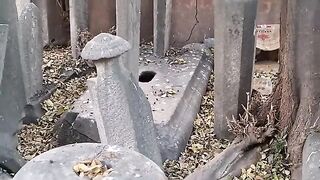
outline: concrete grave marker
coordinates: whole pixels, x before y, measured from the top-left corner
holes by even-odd
[[[4,69],[4,62],[5,58],[6,50],[7,45],[8,37],[9,26],[5,24],[0,24],[0,83],[1,85],[3,71]]]
[[[164,56],[169,47],[170,26],[171,24],[171,16],[172,0],[155,0],[154,3],[154,52],[156,55],[161,57]]]
[[[16,149],[18,139],[15,133],[18,131],[20,122],[19,121],[22,117],[22,112],[23,108],[26,103],[25,92],[24,88],[23,75],[21,69],[20,53],[17,30],[18,28],[18,22],[16,6],[15,1],[9,0],[1,0],[0,13],[0,24],[8,24],[9,29],[8,34],[7,44],[5,56],[4,61],[4,66],[2,74],[2,80],[0,86],[0,120],[1,124],[0,129],[0,166],[6,168],[11,171],[16,172],[24,163],[21,157],[18,153]]]
[[[70,33],[72,53],[72,57],[75,59],[76,59],[80,56],[81,50],[78,46],[77,43],[78,37],[78,33],[82,32],[83,31],[88,30],[88,1],[86,0],[69,0],[70,12]]]
[[[42,89],[43,78],[42,71],[42,54],[43,50],[42,49],[43,45],[41,28],[42,28],[41,18],[41,14],[39,9],[34,3],[28,3],[22,11],[19,20],[20,39],[21,59],[22,69],[25,87],[27,102],[28,103],[30,102],[30,98],[35,95],[38,91]]]
[[[116,10],[117,14],[116,17],[116,21],[117,35],[125,39],[130,43],[132,48],[127,52],[121,56],[121,60],[126,68],[132,73],[134,78],[138,81],[138,71],[139,59],[140,37],[140,28],[141,6],[141,0],[116,0]]]
[[[93,60],[94,63],[97,69],[97,78],[89,84],[89,89],[94,107],[94,113],[100,137],[101,143],[105,143],[123,146],[136,150],[151,159],[158,164],[162,163],[161,157],[156,138],[153,121],[152,113],[150,105],[143,92],[136,81],[128,70],[120,65],[119,59],[121,55],[130,49],[130,45],[127,41],[120,37],[105,33],[101,33],[88,42],[81,54],[84,59]]]
[[[15,0],[16,4],[18,16],[20,16],[22,12],[25,7],[26,6],[32,1],[30,0],[16,0],[16,2]]]
[[[215,132],[218,138],[225,138],[232,139],[232,134],[228,131],[227,120],[228,119],[232,120],[233,115],[237,120],[239,115],[243,110],[242,105],[246,105],[247,96],[247,92],[251,93],[251,86],[253,67],[255,55],[255,37],[254,32],[257,7],[257,0],[217,0],[214,5],[215,9],[214,19],[215,25],[215,49],[214,47],[215,65],[214,69],[215,75]]]

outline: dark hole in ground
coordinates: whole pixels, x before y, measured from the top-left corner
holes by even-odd
[[[156,73],[157,72],[151,71],[143,71],[139,76],[139,82],[149,82],[155,77]]]
[[[258,49],[257,52],[256,57],[256,61],[276,61],[276,62],[278,61],[279,49],[271,51],[265,51],[261,50],[258,54]]]

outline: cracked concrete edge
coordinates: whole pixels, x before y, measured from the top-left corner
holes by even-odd
[[[200,107],[202,98],[206,91],[208,81],[211,73],[213,69],[213,62],[209,56],[203,53],[199,63],[187,87],[182,99],[179,103],[172,117],[169,122],[165,125],[161,124],[156,126],[158,134],[158,138],[159,146],[161,150],[161,154],[163,159],[177,159],[185,148],[191,135],[193,128],[193,122],[196,117]]]

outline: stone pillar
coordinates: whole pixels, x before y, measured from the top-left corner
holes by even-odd
[[[130,49],[130,44],[120,37],[105,33],[101,33],[88,42],[81,53],[82,58],[93,61],[97,69],[97,77],[95,82],[88,83],[90,93],[94,108],[94,114],[96,121],[101,142],[116,145],[127,147],[136,150],[151,159],[158,164],[162,164],[160,152],[157,142],[154,128],[152,112],[150,105],[138,83],[133,77],[128,70],[120,65],[120,59],[122,55]]]
[[[128,179],[151,180],[166,180],[167,178],[161,169],[152,161],[141,154],[123,147],[113,146],[103,144],[89,143],[77,143],[79,144],[68,145],[53,149],[36,157],[26,164],[14,177],[15,180],[41,180],[39,179],[54,180],[63,179],[74,180],[81,179],[77,173],[83,172],[84,168],[88,168],[84,178],[87,179],[114,179],[123,180]],[[94,160],[97,165],[90,165]],[[90,174],[94,177],[89,178],[86,174]],[[94,170],[89,170],[90,168],[94,168]],[[107,174],[108,168],[110,172]],[[76,168],[81,166],[83,168]]]
[[[29,2],[30,4],[30,0],[16,0],[16,4],[18,16],[20,16],[22,12],[22,11]]]
[[[81,50],[78,46],[77,44],[78,40],[78,35],[80,32],[87,31],[88,29],[88,1],[86,0],[69,0],[70,12],[70,34],[71,42],[72,56],[75,60],[76,59],[80,56]]]
[[[21,60],[23,76],[24,80],[27,103],[31,103],[31,97],[33,97],[38,91],[42,89],[43,77],[42,72],[42,68],[43,60],[42,62],[43,49],[42,32],[41,30],[42,26],[41,13],[38,7],[32,3],[28,3],[22,11],[19,20],[19,27]]]
[[[4,65],[5,57],[6,53],[6,49],[7,45],[8,37],[9,26],[6,24],[0,24],[0,86],[1,84],[3,75]]]
[[[139,54],[140,42],[140,27],[141,5],[141,0],[116,0],[116,21],[117,35],[125,39],[131,44],[132,48],[121,57],[121,60],[126,68],[133,74],[134,78],[138,79]]]
[[[239,118],[239,114],[243,112],[243,109],[241,105],[246,105],[247,101],[247,93],[251,93],[251,86],[253,67],[255,55],[255,37],[254,33],[257,8],[257,0],[220,0],[215,2],[214,8],[215,35],[215,46],[214,50],[215,62],[214,70],[215,74],[215,122],[214,130],[218,138],[223,138],[232,139],[233,135],[228,130],[227,119],[231,120],[233,116],[237,119]]]
[[[47,24],[44,24],[45,27],[44,28],[48,33],[48,38],[49,44],[64,45],[68,44],[68,42],[70,38],[70,27],[68,18],[69,18],[67,9],[64,10],[63,7],[68,8],[69,4],[59,4],[60,1],[59,1],[53,0],[42,0],[41,5],[43,5],[43,11],[42,9],[43,17],[47,19],[45,20]],[[67,1],[62,1],[60,2],[69,2]]]
[[[1,73],[2,77],[0,84],[0,123],[1,121],[0,130],[0,166],[12,171],[15,172],[19,169],[24,162],[18,153],[16,149],[18,141],[16,134],[19,128],[19,121],[22,117],[23,108],[26,102],[24,86],[22,74],[17,30],[18,28],[18,21],[15,1],[11,0],[1,0],[0,13],[0,24],[7,24],[0,26],[2,34],[7,34],[7,39],[5,36],[1,37],[0,46],[2,48],[6,46],[6,50],[2,49],[0,53],[5,51],[5,55],[0,54],[0,58],[4,56],[3,69]]]
[[[170,34],[171,18],[172,0],[155,0],[154,3],[154,54],[161,57],[164,56],[169,47],[169,38]]]
[[[39,8],[41,12],[42,26],[42,32],[43,46],[48,45],[49,41],[48,31],[48,27],[47,10],[47,0],[32,0],[33,3]]]

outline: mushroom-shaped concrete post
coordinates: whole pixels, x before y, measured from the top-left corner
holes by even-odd
[[[94,114],[97,124],[101,143],[107,143],[113,145],[118,145],[131,148],[145,155],[159,165],[163,164],[162,163],[161,157],[156,138],[151,107],[143,92],[135,79],[124,67],[120,65],[119,58],[122,54],[130,49],[130,44],[125,40],[120,37],[105,33],[101,33],[87,43],[82,52],[82,58],[92,60],[97,69],[97,78],[89,83],[89,88],[90,94],[94,107]]]
[[[104,68],[111,68],[111,66],[110,66],[113,62],[117,62],[117,58],[124,53],[128,51],[131,47],[129,43],[125,40],[123,38],[106,33],[101,33],[93,38],[92,40],[87,43],[83,50],[81,54],[82,58],[93,61],[97,69],[98,76],[103,76],[105,70],[108,70]]]

